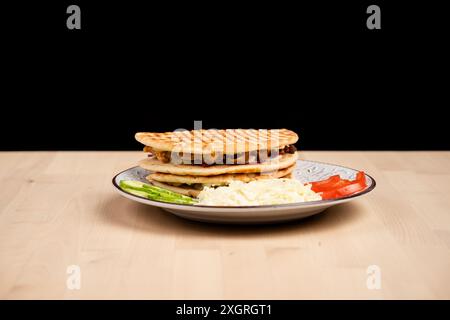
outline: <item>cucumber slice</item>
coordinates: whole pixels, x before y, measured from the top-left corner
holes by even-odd
[[[192,199],[191,197],[169,190],[159,187],[151,185],[144,185],[144,189],[152,190],[153,191],[162,194],[166,194],[171,196],[178,197],[184,199]]]
[[[127,180],[124,180],[120,181],[120,187],[123,188],[128,188],[133,189],[140,190],[144,188],[145,183],[140,182],[140,181]]]
[[[157,201],[161,201],[170,203],[187,204],[192,204],[196,202],[193,198],[168,190],[158,187],[147,184],[139,181],[127,180],[122,180],[119,184],[121,188],[125,191],[135,195]]]
[[[134,189],[121,187],[122,189],[123,190],[134,195],[139,196],[144,198],[148,198],[148,193],[143,191],[136,190]]]

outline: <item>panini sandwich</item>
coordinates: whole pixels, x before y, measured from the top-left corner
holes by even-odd
[[[298,140],[298,136],[295,132],[285,129],[258,130],[250,129],[236,129],[218,130],[206,130],[178,131],[161,133],[145,132],[140,132],[135,135],[136,140],[145,145],[144,152],[148,153],[148,157],[139,163],[140,167],[152,172],[146,177],[151,184],[190,196],[197,196],[204,186],[216,186],[227,185],[233,181],[251,182],[257,180],[289,177],[295,167],[297,156],[296,149],[294,145]]]

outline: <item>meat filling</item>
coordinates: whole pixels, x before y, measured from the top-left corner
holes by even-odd
[[[213,155],[209,156],[192,154],[180,154],[178,159],[172,159],[172,153],[169,151],[162,151],[156,150],[148,146],[144,147],[144,152],[148,152],[150,156],[154,156],[159,160],[165,163],[174,162],[180,164],[180,159],[183,164],[197,164],[205,166],[216,164],[237,164],[262,163],[276,157],[277,155],[288,154],[294,154],[297,150],[294,145],[287,145],[277,150],[262,150],[247,152],[243,152],[230,155],[223,155],[222,154],[222,159],[218,159],[221,155]]]

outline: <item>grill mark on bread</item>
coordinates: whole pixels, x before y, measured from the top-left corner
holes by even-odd
[[[198,153],[207,154],[212,152],[203,149],[208,146],[218,152],[229,154],[252,151],[266,148],[271,149],[275,149],[281,146],[293,144],[298,140],[298,135],[289,130],[284,129],[262,130],[248,130],[244,129],[232,130],[213,130],[188,131],[181,131],[161,133],[142,132],[136,134],[136,139],[140,142],[157,150],[166,151],[172,151],[177,148],[188,153]]]

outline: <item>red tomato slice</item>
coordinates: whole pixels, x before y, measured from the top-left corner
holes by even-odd
[[[365,189],[365,184],[360,183],[362,182],[357,181],[357,182],[352,183],[336,190],[336,193],[340,196],[345,197],[343,196],[348,196]]]
[[[344,179],[340,179],[335,182],[326,184],[324,184],[317,186],[312,185],[312,190],[315,192],[321,192],[335,190],[338,188],[343,187],[351,183],[351,181]]]
[[[320,193],[323,200],[332,199],[348,196],[357,192],[364,190],[366,187],[366,181],[364,172],[361,171],[357,173],[355,180],[351,181],[346,179],[341,179],[339,175],[332,176],[325,180],[310,183],[312,184],[311,189],[315,192]]]
[[[335,176],[330,176],[328,179],[320,181],[313,182],[311,183],[313,187],[321,187],[327,185],[333,184],[341,180],[339,175],[333,175]]]
[[[323,200],[334,199],[338,197],[338,195],[335,190],[330,190],[332,191],[327,191],[321,192],[321,196]]]
[[[361,171],[359,171],[356,176],[356,181],[360,182],[361,183],[365,186],[366,186],[366,184],[365,173]]]

